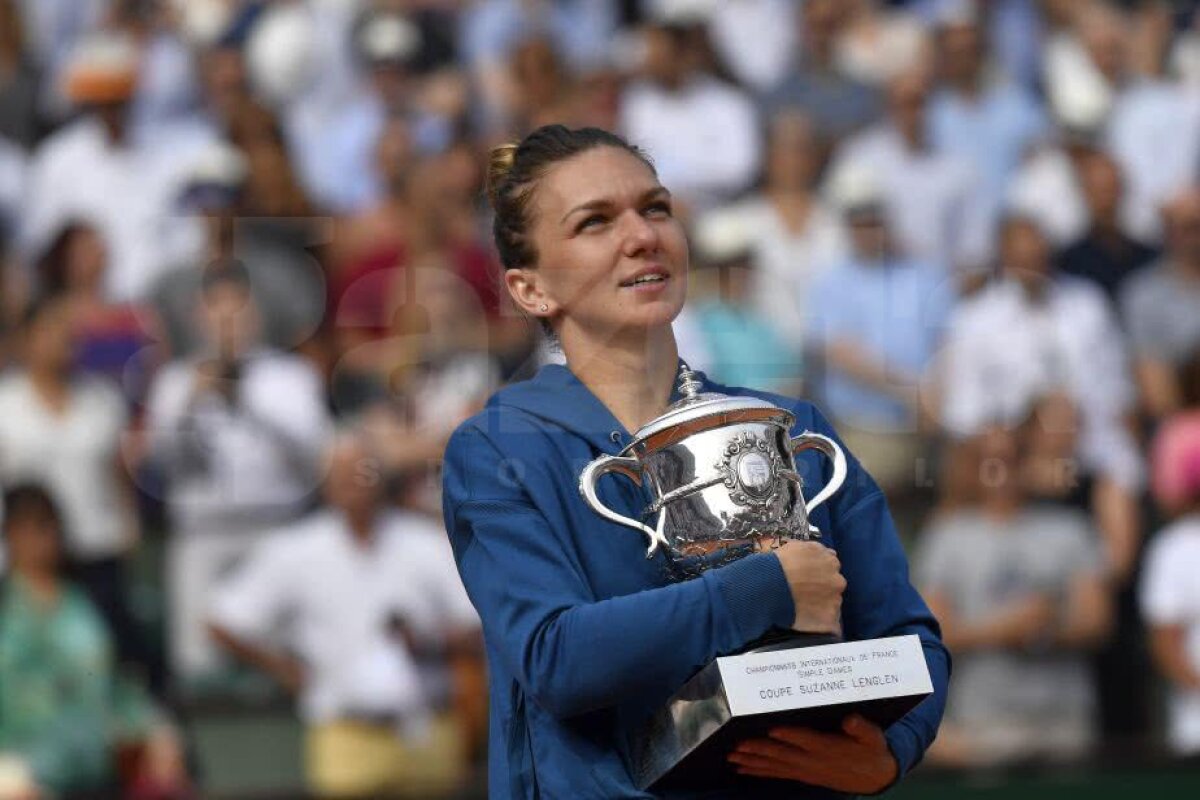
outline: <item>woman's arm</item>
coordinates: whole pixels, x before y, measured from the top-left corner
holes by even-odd
[[[604,600],[592,598],[574,563],[575,554],[565,549],[541,513],[527,503],[467,501],[451,513],[451,532],[465,586],[513,675],[533,700],[560,719],[613,705],[649,688],[681,685],[693,672],[716,657],[733,651],[775,627],[789,627],[796,616],[787,582],[777,557],[768,553],[754,555],[689,581]]]
[[[1109,587],[1098,574],[1083,574],[1073,577],[1068,590],[1064,612],[1054,636],[1054,645],[1066,649],[1089,649],[1101,645],[1111,633],[1113,628],[1113,603]]]
[[[1185,627],[1181,624],[1160,625],[1150,626],[1150,648],[1153,659],[1161,673],[1175,686],[1186,691],[1200,691],[1200,673],[1192,664],[1187,652],[1185,637]]]

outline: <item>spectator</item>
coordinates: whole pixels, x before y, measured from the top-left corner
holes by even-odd
[[[1105,291],[1110,301],[1115,303],[1121,287],[1129,277],[1157,256],[1157,249],[1128,234],[1120,216],[1125,191],[1121,167],[1110,157],[1098,153],[1082,161],[1078,174],[1084,200],[1088,209],[1089,226],[1084,236],[1066,248],[1058,257],[1058,272],[1087,279]]]
[[[63,76],[70,71],[71,60],[80,42],[103,24],[113,0],[11,0],[19,5],[20,19],[23,24],[25,41],[30,57],[42,78],[40,88],[39,105],[44,116],[53,123],[60,123],[69,116],[69,102],[63,94]]]
[[[1102,153],[1097,144],[1098,131],[1093,117],[1098,111],[1074,110],[1066,113],[1077,114],[1084,119],[1075,122],[1059,121],[1059,130],[1055,138],[1037,147],[1012,178],[1005,201],[1005,213],[1038,220],[1050,242],[1055,248],[1066,248],[1086,235],[1089,222],[1087,206],[1080,187],[1080,172],[1089,159]],[[1130,218],[1127,205],[1123,203],[1120,213],[1123,226],[1128,228]]]
[[[977,488],[963,509],[940,516],[923,535],[914,566],[918,586],[940,622],[948,646],[955,652],[955,674],[939,739],[927,755],[930,763],[961,767],[995,766],[1033,759],[1059,761],[1085,756],[1096,744],[1096,696],[1085,653],[1103,641],[1111,629],[1112,613],[1101,552],[1087,517],[1078,511],[1033,505],[1023,489],[1024,432],[1037,424],[1036,418],[1015,431],[993,427],[959,445],[964,451],[953,462]]]
[[[213,636],[235,656],[259,667],[297,694],[307,729],[306,772],[310,789],[319,797],[379,796],[425,798],[441,797],[456,789],[463,778],[465,735],[462,725],[473,712],[462,706],[452,711],[456,687],[446,685],[444,665],[431,671],[442,685],[430,685],[422,660],[479,659],[478,620],[464,592],[441,527],[421,516],[384,506],[380,464],[359,433],[340,437],[334,447],[324,493],[329,507],[285,529],[257,549],[213,598],[211,620]],[[272,645],[270,637],[285,614],[291,614],[295,634]]]
[[[727,65],[739,84],[757,93],[769,91],[782,81],[793,54],[797,51],[798,4],[787,0],[737,0],[736,2],[714,3],[708,11],[707,31],[715,52],[723,63]]]
[[[48,296],[64,296],[73,308],[76,326],[74,364],[82,373],[105,378],[124,393],[129,408],[134,409],[144,400],[150,376],[156,364],[156,355],[151,347],[157,340],[157,322],[150,310],[139,304],[108,302],[105,292],[105,280],[109,265],[107,246],[95,228],[84,222],[70,222],[55,236],[45,254],[39,259],[35,272],[39,286]]]
[[[768,117],[774,117],[783,109],[799,110],[812,120],[823,146],[827,148],[839,139],[862,128],[877,119],[881,110],[881,99],[874,89],[843,73],[836,60],[836,49],[838,37],[844,26],[844,9],[840,0],[810,0],[802,5],[798,18],[800,25],[798,56],[782,80],[764,96],[762,105]]]
[[[815,389],[835,418],[840,435],[881,486],[894,496],[914,488],[917,461],[926,447],[921,436],[922,383],[954,301],[954,285],[938,267],[898,250],[893,237],[884,198],[869,176],[844,173],[834,191],[850,231],[852,250],[847,260],[836,264],[816,280],[807,299],[808,352],[822,361]]]
[[[1033,144],[1045,133],[1046,121],[1037,102],[1023,87],[989,70],[988,54],[978,13],[959,10],[942,16],[935,30],[936,60],[939,82],[929,102],[928,114],[929,136],[935,150],[970,160],[978,169],[990,207],[998,210],[1002,205],[1009,180]]]
[[[846,24],[839,37],[836,60],[844,73],[869,85],[886,85],[902,74],[924,66],[929,54],[928,32],[910,10],[892,7],[885,10],[879,0],[849,0],[845,3]]]
[[[412,66],[420,54],[421,41],[418,29],[406,16],[391,10],[367,8],[353,32],[355,52],[361,74],[354,86],[335,97],[324,97],[298,105],[288,119],[288,137],[296,157],[297,170],[307,191],[321,207],[338,214],[351,214],[363,211],[379,200],[386,189],[375,169],[375,147],[390,119],[400,117],[409,122],[415,146],[423,152],[435,152],[449,144],[456,120],[420,106]]]
[[[167,554],[167,583],[170,594],[173,665],[182,680],[198,678],[217,665],[203,631],[203,615],[211,586],[221,572],[248,551],[264,526],[283,523],[303,513],[316,483],[317,459],[324,441],[326,422],[323,385],[316,371],[302,359],[260,345],[260,322],[245,270],[233,267],[207,272],[195,311],[204,329],[204,347],[193,356],[168,362],[157,374],[150,390],[146,425],[147,447],[152,460],[163,469],[167,481],[166,498],[172,531]]]
[[[1013,216],[1002,226],[1001,271],[996,281],[962,304],[952,320],[946,342],[942,394],[943,422],[954,435],[975,435],[992,423],[1015,424],[1042,398],[1059,398],[1053,406],[1061,421],[1053,432],[1071,437],[1078,473],[1060,475],[1054,491],[1063,496],[1082,489],[1085,476],[1094,476],[1089,501],[1104,537],[1107,565],[1119,582],[1128,578],[1133,568],[1141,536],[1135,499],[1144,479],[1141,455],[1131,433],[1135,397],[1120,329],[1101,291],[1077,278],[1052,275],[1048,242],[1036,222]]]
[[[505,104],[512,121],[506,127],[513,131],[528,131],[550,121],[558,121],[577,113],[571,106],[573,95],[571,78],[549,38],[533,36],[514,47],[510,67],[511,96]]]
[[[377,145],[380,168],[388,183],[388,193],[379,205],[340,224],[337,246],[339,257],[331,298],[332,335],[341,358],[333,377],[333,394],[338,413],[350,415],[374,401],[403,394],[404,377],[410,369],[431,361],[448,365],[441,357],[470,352],[483,371],[467,370],[484,382],[458,387],[474,401],[476,391],[496,380],[488,349],[507,354],[527,349],[528,333],[518,319],[503,316],[491,255],[479,242],[472,203],[477,191],[478,163],[458,145],[437,157],[415,161],[407,124],[394,119]]]
[[[1113,50],[1122,70],[1112,82],[1115,90],[1113,105],[1105,138],[1106,147],[1121,166],[1126,178],[1131,231],[1142,238],[1154,241],[1160,240],[1160,208],[1191,183],[1200,159],[1200,97],[1176,80],[1162,73],[1167,59],[1162,51],[1170,34],[1170,11],[1163,2],[1143,3],[1141,8],[1111,20],[1107,13],[1091,15],[1089,26],[1101,28],[1105,46]]]
[[[993,220],[977,171],[971,161],[954,154],[938,152],[930,139],[926,118],[927,82],[922,74],[909,73],[894,80],[888,88],[888,119],[840,144],[831,171],[832,181],[847,170],[872,173],[880,184],[897,246],[906,256],[932,264],[959,276],[981,269],[990,256]]]
[[[156,797],[179,797],[186,778],[177,737],[140,687],[119,671],[106,625],[86,596],[69,578],[60,516],[50,496],[35,484],[11,485],[4,493],[3,539],[9,555],[9,570],[0,576],[0,760],[14,760],[25,785],[15,797],[74,796],[108,796],[115,788],[118,748],[136,742],[146,743],[144,789],[155,783]]]
[[[1155,442],[1153,464],[1156,476],[1155,493],[1160,506],[1173,521],[1153,538],[1148,548],[1140,595],[1143,617],[1149,629],[1150,649],[1157,667],[1169,685],[1167,741],[1176,755],[1200,755],[1200,599],[1197,595],[1196,575],[1200,567],[1200,411],[1193,409],[1165,422]]]
[[[51,236],[68,220],[81,219],[94,223],[111,249],[111,269],[106,276],[106,294],[112,300],[139,300],[171,258],[173,203],[197,142],[193,136],[159,137],[144,142],[134,139],[128,108],[136,86],[138,50],[129,39],[112,34],[86,41],[73,60],[68,83],[71,99],[84,108],[84,115],[43,142],[34,155],[30,171],[28,196],[23,221],[26,253],[41,251]]]
[[[662,22],[649,25],[644,32],[646,49],[640,76],[627,86],[622,102],[620,128],[631,141],[637,141],[654,158],[658,174],[686,204],[698,209],[708,208],[749,187],[760,164],[761,150],[754,107],[749,97],[737,88],[697,69],[687,44],[690,31],[682,25]]]
[[[150,297],[157,312],[169,354],[177,359],[193,355],[204,341],[194,311],[206,270],[223,270],[235,264],[246,270],[262,320],[264,342],[284,350],[305,342],[320,326],[326,301],[323,269],[306,246],[303,227],[307,221],[261,217],[268,209],[255,208],[249,190],[251,164],[240,149],[225,143],[214,142],[195,162],[177,204],[181,212],[190,214],[200,223],[202,239],[185,260],[170,266],[153,286]],[[273,191],[260,180],[259,194]]]
[[[121,448],[128,421],[127,405],[117,388],[102,377],[79,375],[75,363],[79,310],[74,300],[61,295],[39,300],[28,309],[21,336],[20,365],[0,378],[0,478],[5,484],[32,481],[44,486],[63,513],[62,531],[68,554],[76,561],[76,578],[112,628],[119,656],[147,667],[157,688],[162,677],[158,661],[146,646],[144,632],[129,609],[127,571],[129,558],[140,537],[128,471]]]
[[[567,57],[573,70],[579,72],[589,71],[605,64],[617,21],[616,4],[591,2],[587,0],[563,0],[556,2],[517,0],[483,0],[466,7],[460,15],[459,37],[463,61],[482,90],[484,103],[492,103],[513,49],[530,35],[548,36],[555,44],[556,50]]]
[[[1192,188],[1179,194],[1164,208],[1165,252],[1162,260],[1132,277],[1123,288],[1120,297],[1121,310],[1132,348],[1143,410],[1152,418],[1160,418],[1182,407],[1182,393],[1176,371],[1200,346],[1200,195],[1200,189]]]
[[[812,283],[831,265],[844,259],[849,248],[845,227],[838,213],[815,190],[821,167],[821,147],[809,118],[794,110],[786,110],[774,118],[768,126],[763,181],[758,191],[732,206],[711,212],[719,217],[735,217],[746,230],[752,252],[753,272],[749,277],[750,304],[789,349],[799,350],[803,345],[806,322],[804,316]],[[735,386],[756,384],[733,382]]]
[[[758,390],[799,395],[802,370],[800,349],[783,342],[771,317],[760,314],[753,308],[751,288],[756,280],[752,229],[740,214],[712,212],[699,221],[692,234],[694,263],[704,268],[693,272],[694,288],[690,289],[696,323],[703,332],[705,348],[710,356],[710,374],[723,384],[753,387]]]

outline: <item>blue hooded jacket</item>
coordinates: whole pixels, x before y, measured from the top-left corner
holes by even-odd
[[[650,798],[629,777],[630,735],[696,671],[715,658],[735,651],[775,627],[789,628],[796,612],[781,565],[773,554],[756,554],[681,583],[670,583],[663,554],[646,559],[646,536],[601,518],[585,504],[577,489],[580,472],[597,455],[617,453],[631,441],[630,434],[567,367],[553,365],[493,396],[484,410],[461,425],[448,443],[444,466],[444,516],[459,571],[482,620],[490,673],[489,794],[499,800],[534,798]],[[913,633],[921,637],[935,692],[885,734],[903,775],[917,763],[934,737],[944,709],[950,662],[935,619],[908,580],[907,564],[881,491],[848,451],[849,473],[841,490],[811,515],[826,545],[836,548],[848,586],[843,597],[843,633],[850,641]],[[808,430],[835,436],[830,425],[810,403],[753,391],[716,385],[704,378],[704,391],[760,397],[796,414],[794,434]],[[620,476],[601,480],[598,495],[614,511],[636,519],[651,500],[647,490]],[[844,795],[797,784],[770,783],[752,790],[669,795],[688,798],[751,797],[830,798]],[[825,457],[806,451],[797,458],[797,468],[813,491],[829,479],[830,465]]]

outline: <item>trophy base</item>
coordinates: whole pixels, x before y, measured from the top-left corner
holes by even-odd
[[[827,731],[839,730],[844,717],[854,712],[886,728],[932,693],[932,685],[918,636],[912,635],[885,639],[805,646],[792,637],[790,648],[784,638],[762,646],[772,648],[717,659],[694,676],[647,722],[634,743],[633,777],[642,790],[663,790],[727,788],[760,780],[738,776],[725,757],[743,740],[767,736],[772,728],[791,725]]]

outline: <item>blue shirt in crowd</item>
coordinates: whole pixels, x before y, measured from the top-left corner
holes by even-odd
[[[982,177],[988,194],[988,203],[994,214],[1002,207],[1007,186],[1028,151],[1047,130],[1047,121],[1034,97],[1016,84],[1002,82],[986,86],[977,98],[968,98],[955,91],[944,89],[934,94],[930,101],[927,113],[931,143],[936,150],[969,158]]]
[[[921,262],[892,257],[882,262],[870,263],[861,260],[845,262],[825,271],[810,290],[807,314],[809,350],[819,357],[823,346],[834,341],[853,341],[877,362],[898,374],[917,377],[924,372],[945,329],[955,298],[955,281],[946,271]],[[832,367],[826,367],[818,382],[823,400],[839,420],[901,432],[914,430],[913,412],[895,398]]]
[[[720,655],[732,653],[775,627],[790,627],[796,611],[781,565],[773,554],[756,554],[684,582],[670,583],[664,554],[647,560],[645,536],[599,517],[582,501],[577,487],[581,470],[598,455],[618,453],[630,440],[629,433],[567,367],[552,364],[529,381],[509,386],[493,396],[484,410],[460,426],[447,447],[444,470],[444,510],[447,529],[466,589],[482,619],[490,672],[489,793],[494,800],[525,798],[649,798],[630,777],[630,738],[641,723],[700,668]],[[936,693],[887,730],[887,740],[903,774],[917,763],[935,735],[944,707],[950,662],[935,620],[908,579],[907,564],[881,491],[849,453],[849,473],[841,491],[812,514],[826,544],[837,550],[848,585],[843,602],[843,633],[851,640],[910,634],[921,637]],[[734,791],[666,795],[693,798],[833,798],[841,794],[793,784],[764,783]],[[646,489],[615,476],[599,483],[600,499],[618,513],[638,518],[651,499]],[[795,432],[810,430],[835,435],[822,415],[805,402],[705,382],[704,390],[762,397],[796,413]],[[828,462],[810,451],[799,456],[797,466],[813,491],[831,476]]]

